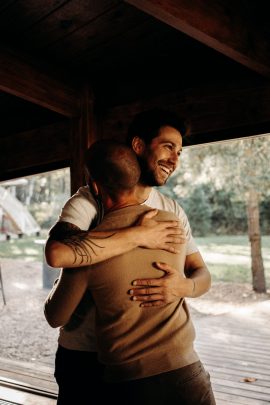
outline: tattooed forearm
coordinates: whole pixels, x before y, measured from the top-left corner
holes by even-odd
[[[104,249],[106,247],[102,244],[102,240],[112,238],[115,234],[115,233],[105,236],[107,237],[101,236],[86,236],[86,232],[81,232],[76,235],[74,235],[69,238],[63,239],[61,242],[70,248],[73,252],[74,258],[73,264],[91,264],[93,260],[93,256],[98,256],[100,249]]]
[[[61,242],[61,241],[74,235],[80,234],[83,233],[87,236],[88,231],[83,231],[78,227],[77,226],[67,222],[58,222],[50,229],[49,234],[49,239],[47,240],[53,240]]]
[[[100,262],[124,253],[139,246],[138,231],[138,227],[132,228],[102,231],[83,231],[71,224],[60,222],[51,229],[49,238],[46,243],[45,250],[45,255],[48,265],[55,268],[81,267]]]

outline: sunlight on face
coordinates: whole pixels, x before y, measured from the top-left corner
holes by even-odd
[[[161,128],[158,136],[152,139],[152,141],[149,145],[145,145],[144,151],[139,159],[142,167],[142,179],[145,184],[151,186],[160,186],[164,185],[171,174],[173,173],[177,166],[182,149],[182,137],[179,131],[169,126],[166,126]]]

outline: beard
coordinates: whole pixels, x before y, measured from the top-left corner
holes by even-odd
[[[165,184],[166,183],[169,176],[167,178],[163,179],[159,179],[154,170],[149,167],[147,160],[141,157],[137,156],[141,170],[141,174],[140,181],[144,185],[153,187],[157,186],[161,186]]]

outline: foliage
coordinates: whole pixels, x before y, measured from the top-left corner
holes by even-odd
[[[260,200],[261,230],[263,234],[270,234],[270,212],[269,208],[270,198],[270,190],[269,186],[270,176],[268,157],[270,153],[270,135],[250,138],[227,142],[185,148],[180,159],[180,166],[176,172],[160,190],[168,196],[177,200],[187,213],[194,235],[206,236],[210,233],[223,234],[242,234],[247,232],[246,205],[247,192],[250,186],[254,187],[259,192]]]

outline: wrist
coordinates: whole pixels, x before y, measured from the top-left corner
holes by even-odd
[[[139,226],[133,226],[133,227],[129,229],[129,239],[133,247],[133,248],[140,247],[138,246],[144,247],[145,241],[144,234],[142,231],[142,227],[138,225]]]

